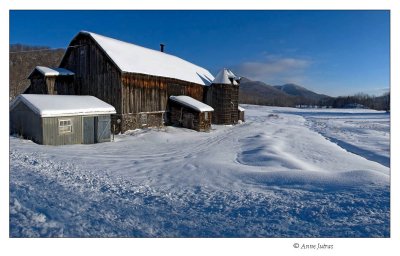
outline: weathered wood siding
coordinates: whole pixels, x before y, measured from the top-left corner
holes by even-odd
[[[18,105],[13,108],[10,112],[10,133],[15,134],[22,135],[24,138],[29,139],[37,143],[42,143],[42,124],[40,116],[35,113],[22,102],[21,101]]]
[[[45,76],[36,70],[35,70],[33,74],[29,77],[31,82],[29,88],[23,93],[35,94],[68,95],[75,95],[74,77],[73,75],[63,76]]]
[[[207,89],[206,104],[207,104],[214,108],[212,123],[219,124],[234,124],[238,123],[238,107],[239,89],[238,85],[213,84]]]
[[[212,112],[199,112],[175,102],[170,101],[169,106],[168,117],[168,121],[171,125],[183,127],[199,131],[209,131],[211,128]]]
[[[92,95],[110,104],[115,107],[117,113],[122,113],[121,86],[121,73],[117,66],[113,63],[95,41],[88,36],[80,35],[72,41],[60,65],[60,67],[68,69],[75,73],[75,77],[76,95]]]
[[[176,79],[153,76],[149,75],[130,73],[123,73],[122,78],[122,98],[123,114],[133,113],[165,111],[166,109],[169,96],[174,95],[186,95],[203,102],[203,86],[198,84],[182,81]]]
[[[112,131],[121,132],[131,129],[147,127],[162,126],[164,121],[163,114],[166,110],[169,96],[174,95],[186,95],[191,97],[200,101],[204,101],[204,91],[202,85],[171,78],[161,77],[143,74],[123,72],[116,65],[90,36],[81,34],[72,41],[59,67],[68,69],[75,73],[75,92],[79,95],[92,95],[114,106],[118,114],[113,115],[111,126]],[[117,118],[121,120],[120,124],[116,123]]]
[[[168,99],[170,95],[186,95],[203,102],[203,86],[201,85],[178,80],[176,79],[160,77],[141,74],[127,73],[123,73],[122,78],[122,115],[113,119],[114,120],[120,118],[122,122],[118,124],[113,121],[112,125],[115,125],[117,132],[124,132],[130,129],[135,129],[147,127],[158,127],[163,126],[164,120],[164,113],[167,109]]]
[[[43,132],[43,143],[41,144],[48,145],[60,145],[79,144],[83,143],[83,139],[82,116],[65,116],[61,117],[46,117],[42,118]],[[72,126],[72,133],[60,134],[59,132],[59,120],[71,120]]]

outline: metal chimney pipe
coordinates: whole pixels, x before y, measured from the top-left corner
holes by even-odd
[[[164,44],[160,44],[160,51],[163,52],[164,52],[164,47],[165,45]]]

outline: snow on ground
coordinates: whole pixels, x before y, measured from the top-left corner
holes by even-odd
[[[15,237],[268,237],[389,237],[389,114],[370,110],[304,110],[246,105],[246,122],[235,126],[214,125],[210,133],[201,133],[186,129],[173,127],[158,129],[135,130],[115,137],[115,142],[88,145],[45,146],[10,136],[10,236]]]

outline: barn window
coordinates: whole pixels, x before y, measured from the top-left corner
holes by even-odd
[[[70,119],[60,119],[59,122],[59,127],[58,125],[59,133],[60,134],[72,133],[72,123]]]
[[[205,112],[204,115],[205,120],[208,120],[208,112]]]

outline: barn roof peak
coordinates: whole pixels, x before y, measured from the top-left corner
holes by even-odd
[[[214,77],[208,70],[173,55],[163,52],[147,48],[101,35],[87,31],[80,31],[76,37],[81,34],[90,36],[117,66],[123,72],[137,73],[172,78],[203,85],[210,85]]]

